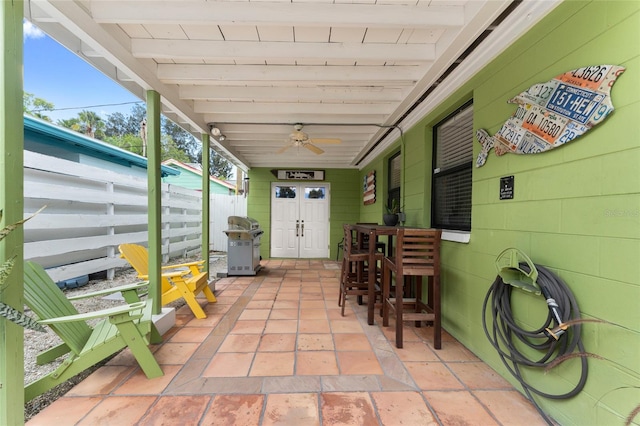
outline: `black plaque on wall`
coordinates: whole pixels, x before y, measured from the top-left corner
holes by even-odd
[[[500,177],[500,200],[509,199],[514,199],[514,176],[509,176],[505,177]]]

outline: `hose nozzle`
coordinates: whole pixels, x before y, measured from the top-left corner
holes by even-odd
[[[559,324],[559,325],[552,329],[546,328],[545,330],[545,334],[548,337],[555,339],[556,341],[567,331],[568,327],[568,325],[564,323]]]

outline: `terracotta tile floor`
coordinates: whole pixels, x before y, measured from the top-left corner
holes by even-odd
[[[330,261],[271,260],[262,262],[264,267],[257,276],[222,278],[216,282],[217,303],[208,305],[202,299],[209,318],[197,320],[185,306],[177,312],[176,326],[165,334],[163,343],[152,348],[166,375],[148,381],[127,350],[121,353],[31,420],[28,425],[152,425],[168,424],[191,425],[467,425],[545,425],[531,404],[508,383],[444,331],[442,350],[432,350],[432,331],[430,327],[415,328],[406,323],[404,349],[395,349],[393,325],[384,329],[378,316],[374,326],[366,325],[366,307],[357,305],[353,296],[348,301],[344,318],[337,304],[339,263]]]

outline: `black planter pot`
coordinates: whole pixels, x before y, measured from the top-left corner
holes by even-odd
[[[396,214],[383,214],[383,221],[385,225],[389,226],[393,226],[397,225],[398,221],[398,215]]]

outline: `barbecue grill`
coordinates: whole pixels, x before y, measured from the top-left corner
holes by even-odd
[[[260,267],[260,241],[263,231],[257,221],[249,217],[237,216],[228,216],[228,223],[229,229],[224,231],[228,238],[227,263],[228,275],[256,275]]]

